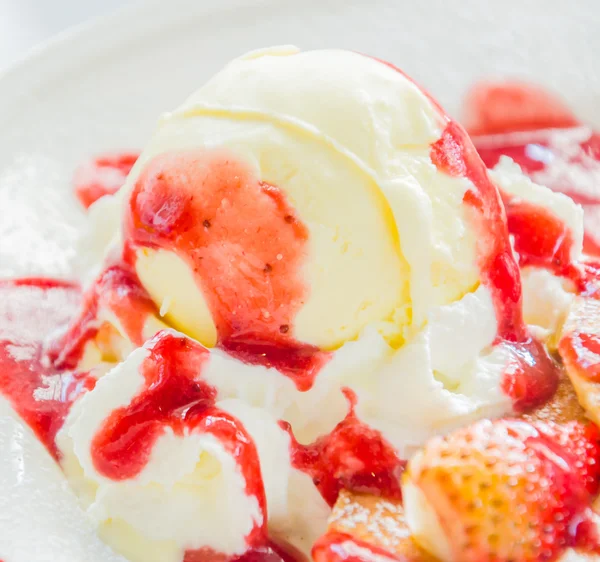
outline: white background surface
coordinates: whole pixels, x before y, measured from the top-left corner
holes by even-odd
[[[95,16],[107,14],[126,3],[124,0],[0,0],[0,71],[17,60],[23,57],[25,53],[41,42],[71,26],[78,24]]]

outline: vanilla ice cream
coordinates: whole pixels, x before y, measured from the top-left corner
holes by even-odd
[[[307,254],[301,267],[308,294],[294,318],[293,334],[298,340],[331,350],[356,337],[367,324],[386,321],[390,338],[404,338],[424,323],[429,307],[452,302],[476,286],[479,276],[475,262],[475,235],[466,224],[462,199],[469,182],[440,173],[429,158],[430,145],[438,139],[445,122],[437,108],[417,86],[393,68],[368,57],[346,51],[301,52],[293,49],[255,52],[234,61],[187,100],[182,107],[164,117],[129,178],[120,198],[125,198],[148,165],[157,156],[192,149],[225,149],[245,163],[255,177],[281,189],[310,233]],[[166,320],[212,347],[217,339],[210,310],[183,256],[148,247],[138,252],[137,273],[159,307],[166,303]]]
[[[498,192],[466,136],[424,91],[391,65],[357,53],[335,50],[303,52],[288,47],[254,52],[233,61],[177,109],[163,117],[121,191],[92,205],[93,249],[107,245],[108,264],[122,254],[157,308],[144,324],[144,339],[168,325],[182,332],[161,331],[141,348],[116,350],[115,359],[126,359],[102,378],[73,408],[58,439],[65,471],[106,541],[133,560],[182,561],[185,551],[206,548],[231,556],[245,552],[254,528],[265,524],[272,534],[307,552],[313,539],[324,529],[328,508],[319,494],[320,482],[298,466],[291,437],[277,422],[289,422],[296,440],[319,447],[319,439],[352,415],[405,460],[428,438],[474,420],[511,413],[521,397],[506,382],[505,374],[523,371],[522,345],[531,343],[523,319],[521,281]],[[162,428],[137,471],[117,478],[98,468],[96,440],[120,412],[144,403],[148,383],[142,369],[157,340],[176,337],[198,347],[205,358],[194,371],[193,380],[214,389],[214,407],[236,420],[255,445],[267,507],[248,492],[247,480],[227,442],[202,427]],[[540,268],[531,268],[525,283],[525,322],[537,325],[548,340],[558,328],[570,301],[569,288]],[[575,205],[523,178],[518,169],[498,169],[492,177],[506,192],[552,209],[573,232],[575,254],[581,253],[581,212]],[[114,325],[121,339],[131,339],[120,318]],[[354,399],[351,409],[341,389],[349,389]]]

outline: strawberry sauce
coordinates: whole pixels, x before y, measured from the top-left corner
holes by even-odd
[[[0,281],[0,391],[54,457],[58,460],[59,454],[54,438],[62,425],[72,403],[77,396],[93,387],[95,379],[86,374],[54,369],[44,351],[44,342],[52,332],[63,328],[75,310],[80,298],[80,290],[75,284],[45,279],[24,279],[16,281]]]
[[[475,87],[467,102],[471,118],[471,130],[478,134],[473,140],[482,159],[489,168],[494,167],[503,155],[512,158],[531,179],[557,192],[564,193],[584,208],[584,253],[597,258],[600,254],[600,136],[588,127],[581,125],[568,109],[548,94],[534,87],[518,84],[496,85],[492,84]],[[509,232],[514,236],[514,243],[521,267],[529,265],[546,268],[556,275],[570,279],[577,291],[587,296],[596,298],[600,297],[598,265],[592,261],[574,263],[572,259],[573,237],[567,225],[546,209],[504,194]],[[586,332],[585,326],[582,332],[576,331],[563,338],[559,349],[565,360],[578,365],[581,372],[594,381],[599,380],[600,340],[596,334]]]
[[[519,268],[511,248],[506,216],[499,192],[488,176],[486,168],[464,130],[458,124],[449,121],[440,139],[431,146],[431,159],[438,169],[454,177],[466,177],[474,187],[465,193],[464,203],[471,211],[471,219],[479,234],[477,250],[482,280],[492,294],[498,324],[497,344],[508,346],[511,350],[512,359],[505,372],[501,387],[513,399],[515,411],[522,412],[540,405],[550,399],[558,387],[559,377],[558,367],[549,356],[541,344],[530,337],[522,316],[522,292]],[[526,222],[532,215],[519,216],[516,212],[512,220],[523,228],[522,245],[529,244],[536,250],[556,247],[555,241],[540,246],[539,240],[531,244],[526,236],[538,232],[539,220],[531,226]]]
[[[208,549],[204,549],[186,552],[183,562],[308,562],[306,556],[289,545],[282,545],[270,539],[268,539],[251,548],[242,555],[231,557]]]
[[[131,169],[139,157],[139,153],[125,152],[123,153],[106,154],[95,158],[82,165],[76,170],[73,180],[75,193],[80,202],[86,209],[103,196],[113,194],[123,185]]]
[[[537,471],[541,482],[545,477],[549,483],[549,488],[541,487],[542,495],[536,499],[544,505],[544,516],[537,524],[542,530],[540,555],[547,551],[546,557],[541,555],[533,560],[554,560],[568,548],[574,548],[589,552],[600,553],[600,538],[593,518],[592,503],[600,490],[600,430],[592,423],[582,424],[575,421],[562,425],[537,423],[533,425],[537,431],[536,435],[526,438],[524,444],[526,449],[534,453],[537,462],[541,465]]]
[[[493,168],[503,155],[511,157],[532,180],[553,190],[567,195],[584,207],[584,252],[593,256],[600,256],[600,135],[580,123],[568,108],[549,94],[535,87],[521,84],[485,84],[476,86],[467,98],[466,107],[470,131],[476,148],[487,167]]]
[[[521,341],[526,338],[527,331],[522,316],[522,295],[520,273],[511,248],[503,206],[497,189],[488,176],[486,168],[464,130],[457,123],[450,121],[441,137],[431,148],[431,159],[435,166],[441,171],[455,177],[466,177],[474,187],[465,193],[464,202],[472,211],[472,219],[479,233],[478,249],[478,259],[483,282],[492,293],[498,322],[498,339],[510,341]]]
[[[247,495],[257,499],[263,519],[246,538],[248,546],[263,545],[266,536],[267,512],[266,499],[258,454],[252,439],[238,420],[215,406],[216,389],[201,379],[202,366],[210,359],[208,350],[187,337],[164,331],[159,333],[145,345],[150,352],[139,369],[145,380],[145,386],[130,404],[112,412],[94,438],[91,445],[92,459],[97,470],[106,477],[119,481],[133,478],[139,474],[146,465],[156,440],[169,428],[175,435],[183,436],[190,431],[213,435],[235,459],[245,479]],[[201,559],[190,555],[185,560]]]
[[[518,413],[525,413],[543,405],[554,396],[560,381],[560,367],[549,355],[542,343],[532,338],[529,338],[523,342],[503,342],[499,344],[508,347],[511,359],[505,369],[501,385],[502,390],[512,399],[514,411]]]
[[[276,368],[294,380],[300,390],[308,390],[320,368],[327,362],[329,355],[310,345],[299,342],[294,337],[294,318],[308,296],[308,289],[302,277],[302,267],[307,254],[308,230],[300,220],[280,189],[257,179],[249,168],[232,155],[216,151],[203,150],[158,155],[145,167],[132,192],[125,224],[126,238],[133,247],[159,248],[173,252],[187,262],[208,305],[217,329],[219,346],[243,361]]]
[[[600,338],[598,334],[592,331],[588,331],[584,325],[582,330],[575,330],[563,337],[559,344],[559,350],[564,362],[568,366],[572,365],[577,367],[579,373],[583,374],[588,380],[596,383],[600,382]]]
[[[311,445],[302,445],[295,440],[290,426],[285,422],[280,422],[281,426],[289,432],[291,439],[291,457],[293,466],[309,475],[325,500],[333,507],[341,489],[378,495],[392,499],[401,499],[400,479],[406,463],[399,459],[394,449],[378,431],[361,422],[355,415],[356,396],[348,389],[343,390],[350,404],[349,414],[328,434],[319,438]]]
[[[551,271],[556,275],[571,278],[579,285],[582,270],[572,263],[571,254],[573,246],[573,240],[571,231],[566,224],[545,208],[505,194],[504,199],[509,232],[514,236],[514,246],[519,258],[520,267],[531,266],[545,268]]]
[[[401,562],[413,562],[403,557],[394,556],[391,551],[376,546],[366,542],[346,533],[330,531],[318,540],[313,547],[312,552],[312,557],[315,562],[369,562],[391,560],[397,560]]]
[[[137,278],[131,267],[122,264],[110,266],[101,273],[84,295],[79,311],[75,316],[64,336],[53,342],[49,351],[50,357],[56,367],[72,369],[76,367],[84,352],[85,345],[99,334],[103,327],[99,316],[100,312],[113,314],[128,338],[136,347],[144,344],[144,328],[146,320],[157,313],[155,305]]]

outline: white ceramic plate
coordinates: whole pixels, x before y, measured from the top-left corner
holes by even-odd
[[[72,245],[83,217],[69,189],[73,168],[89,155],[108,150],[142,147],[160,112],[175,106],[229,59],[253,48],[292,42],[303,48],[340,47],[361,51],[393,61],[426,87],[455,115],[467,86],[482,77],[511,77],[533,81],[562,94],[581,118],[600,126],[600,10],[596,0],[569,2],[562,0],[499,0],[495,2],[431,0],[212,0],[171,0],[146,3],[62,36],[0,78],[0,277],[39,274],[69,276],[73,254]],[[6,562],[65,562],[118,560],[95,539],[58,469],[25,427],[11,418],[10,407],[0,401],[0,456],[0,559]]]

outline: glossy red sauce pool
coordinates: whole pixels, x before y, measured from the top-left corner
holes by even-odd
[[[330,355],[294,339],[294,318],[309,294],[301,270],[307,253],[308,231],[280,190],[257,179],[248,167],[232,155],[216,151],[188,151],[158,156],[148,163],[134,186],[125,223],[127,241],[133,248],[144,247],[173,251],[189,265],[208,305],[217,329],[219,346],[246,362],[275,367],[292,379],[301,391],[310,388],[317,373],[328,360]]]
[[[512,399],[514,411],[518,413],[526,413],[544,404],[552,398],[557,390],[560,380],[560,367],[548,353],[543,344],[532,337],[522,342],[505,342],[498,344],[508,347],[510,359],[505,369],[501,385],[502,390]]]

